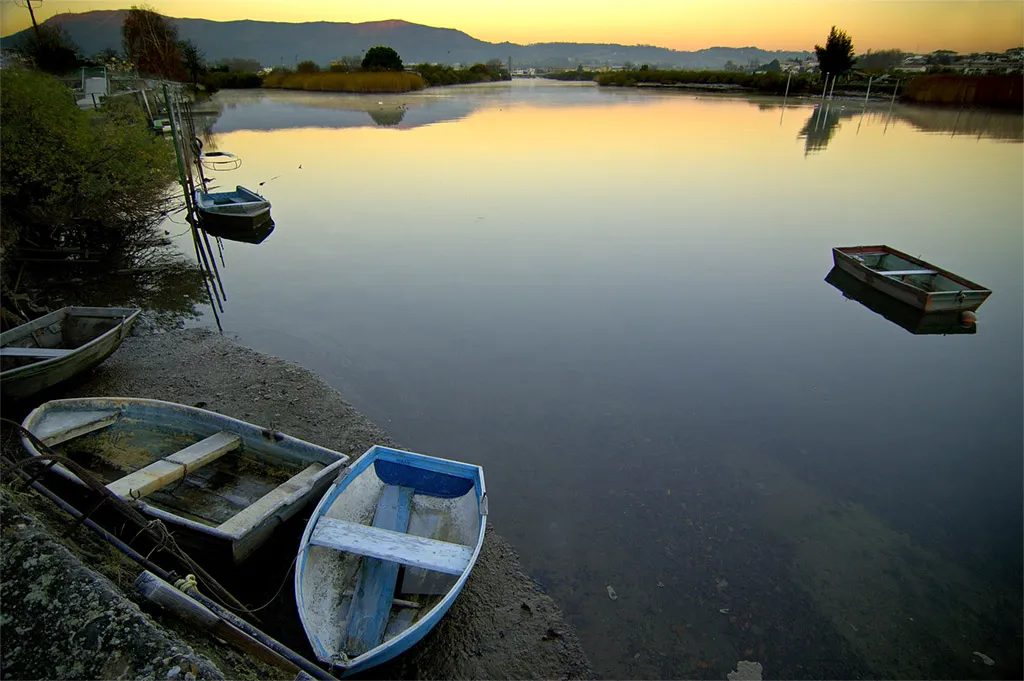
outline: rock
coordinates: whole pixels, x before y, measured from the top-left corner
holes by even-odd
[[[996,663],[992,658],[978,651],[974,651],[972,654],[980,658],[983,663],[988,666],[992,666]]]
[[[761,681],[763,668],[759,662],[742,661],[737,662],[737,669],[728,673],[726,678],[730,681]]]

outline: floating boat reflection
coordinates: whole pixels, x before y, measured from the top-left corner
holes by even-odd
[[[974,334],[978,330],[972,320],[965,324],[963,316],[966,313],[959,311],[947,311],[926,313],[919,309],[897,300],[874,289],[868,284],[857,279],[835,266],[826,276],[825,281],[841,292],[845,297],[861,304],[915,335],[925,335]]]

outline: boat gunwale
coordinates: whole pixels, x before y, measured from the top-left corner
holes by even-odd
[[[257,193],[237,184],[234,192],[207,192],[197,188],[194,197],[197,208],[203,212],[229,217],[241,215],[245,216],[250,215],[255,216],[271,209],[271,202]],[[252,198],[248,201],[235,202],[221,205],[215,204],[210,198],[219,193],[225,195],[242,194]],[[229,212],[217,210],[226,206],[243,209],[239,212]]]
[[[302,626],[317,658],[323,662],[345,670],[344,676],[381,664],[404,652],[420,639],[414,639],[405,648],[401,644],[419,632],[420,638],[432,630],[458,597],[476,563],[483,546],[488,515],[486,489],[483,470],[481,466],[375,444],[339,474],[311,514],[299,544],[294,583],[296,604]],[[472,555],[465,569],[445,595],[412,625],[393,637],[357,656],[339,661],[329,656],[323,646],[307,626],[304,598],[302,588],[311,539],[317,520],[325,514],[352,480],[368,469],[373,462],[382,458],[386,460],[389,453],[414,456],[418,459],[438,462],[448,469],[462,469],[473,476],[458,476],[473,480],[480,523]]]
[[[876,245],[872,246],[834,247],[832,253],[844,256],[847,262],[868,272],[881,276],[886,276],[884,270],[875,270],[851,256],[856,255],[874,253],[882,253],[894,255],[920,266],[924,269],[932,270],[937,274],[966,287],[961,291],[928,291],[912,285],[899,279],[890,279],[894,283],[899,283],[911,286],[915,290],[923,292],[931,296],[939,296],[956,295],[962,292],[968,291],[976,293],[991,293],[991,290],[962,276],[889,246],[885,245]]]

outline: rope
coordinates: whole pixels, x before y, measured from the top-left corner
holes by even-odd
[[[185,578],[177,580],[174,585],[178,589],[185,593],[188,593],[190,589],[197,589],[197,580],[193,574],[188,574]]]

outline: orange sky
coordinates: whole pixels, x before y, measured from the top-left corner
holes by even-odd
[[[830,26],[836,24],[852,36],[858,52],[896,47],[906,51],[927,52],[944,48],[963,52],[1003,50],[1024,44],[1024,2],[1013,0],[652,0],[636,5],[620,0],[520,0],[513,2],[469,0],[403,0],[359,4],[329,0],[292,0],[286,3],[272,0],[150,0],[149,5],[169,16],[206,18],[216,20],[248,19],[274,21],[364,21],[399,19],[440,27],[457,28],[477,38],[494,42],[508,41],[520,43],[560,41],[648,44],[690,51],[711,46],[755,46],[767,49],[812,49],[815,42],[823,42]],[[60,12],[123,8],[132,4],[130,0],[46,0],[35,9],[39,20]],[[8,35],[29,25],[28,11],[11,0],[0,0],[0,33]]]

